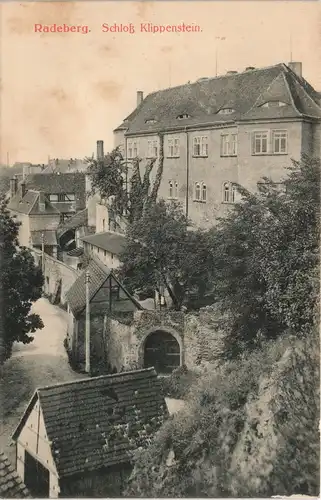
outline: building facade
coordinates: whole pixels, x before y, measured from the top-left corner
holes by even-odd
[[[281,64],[262,69],[248,68],[242,73],[232,72],[216,78],[202,78],[196,82],[152,93],[143,100],[140,92],[138,96],[137,107],[114,132],[115,146],[122,147],[127,163],[137,156],[142,159],[142,168],[148,159],[159,156],[161,143],[164,151],[163,175],[159,193],[160,198],[180,201],[187,215],[199,226],[211,225],[218,216],[224,216],[239,197],[234,184],[240,184],[250,190],[256,190],[258,182],[264,177],[270,177],[275,183],[280,183],[287,173],[286,168],[292,165],[292,159],[300,160],[302,153],[315,157],[320,157],[321,120],[320,96],[302,76],[302,63],[289,63],[289,65]]]

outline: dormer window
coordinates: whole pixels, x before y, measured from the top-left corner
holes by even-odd
[[[153,118],[149,119],[148,119],[144,122],[147,124],[153,124],[157,123],[157,120]]]
[[[224,115],[231,114],[235,112],[235,109],[231,108],[223,108],[218,111],[218,114]]]
[[[281,101],[268,101],[260,106],[260,107],[265,108],[269,108],[282,107],[287,106],[287,104]]]
[[[190,118],[190,115],[186,113],[184,113],[177,116],[178,121],[179,120],[187,119]]]

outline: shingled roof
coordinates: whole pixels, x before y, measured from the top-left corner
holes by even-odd
[[[125,244],[125,235],[113,232],[101,232],[103,233],[98,233],[86,236],[82,238],[82,241],[86,243],[90,243],[90,244],[107,251],[115,255],[119,255],[124,248]]]
[[[320,98],[318,94],[306,80],[295,73],[286,65],[282,63],[271,67],[249,70],[235,74],[228,74],[214,78],[202,79],[196,82],[166,89],[149,94],[137,109],[133,111],[115,131],[126,129],[128,135],[135,134],[180,129],[191,126],[231,123],[253,119],[280,118],[298,118],[302,117],[321,118]],[[273,108],[273,116],[268,108],[260,108],[260,105],[277,98],[286,105],[279,108]],[[223,114],[219,113],[224,107],[235,111],[231,113]],[[177,119],[186,114],[187,118]]]
[[[132,455],[139,447],[148,445],[153,434],[161,425],[168,414],[165,398],[161,395],[160,382],[154,369],[150,368],[110,375],[84,379],[37,389],[23,417],[13,435],[13,440],[17,439],[35,403],[39,400],[43,415],[47,435],[51,445],[52,454],[59,476],[63,477],[131,461]]]
[[[66,300],[74,316],[79,315],[84,310],[86,303],[86,272],[89,272],[90,277],[89,288],[90,301],[92,299],[110,276],[116,281],[121,288],[133,302],[134,302],[138,309],[142,309],[142,307],[129,293],[126,289],[119,281],[111,270],[104,265],[97,257],[93,257],[86,268],[69,289],[66,294]]]
[[[6,456],[3,452],[0,452],[0,498],[32,498],[28,490],[14,468],[11,464]]]
[[[76,229],[81,226],[87,226],[88,220],[88,210],[86,207],[85,209],[78,212],[58,227],[57,231],[57,235],[59,238],[68,231],[74,229]]]

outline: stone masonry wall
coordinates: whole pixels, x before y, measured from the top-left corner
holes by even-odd
[[[61,294],[60,301],[63,306],[66,302],[66,293],[71,286],[77,278],[81,272],[52,257],[47,254],[44,254],[44,275],[45,279],[44,288],[44,293],[51,298],[56,291],[57,282],[61,279]],[[41,252],[34,249],[31,249],[35,259],[36,264],[41,264]]]

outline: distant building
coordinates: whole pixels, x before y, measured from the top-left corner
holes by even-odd
[[[224,216],[238,199],[234,185],[238,183],[250,190],[256,190],[258,181],[264,176],[271,177],[273,181],[280,182],[286,173],[286,168],[292,164],[291,159],[300,160],[303,153],[320,158],[321,124],[320,94],[302,77],[302,65],[299,61],[262,68],[247,67],[243,72],[230,71],[225,75],[214,78],[202,78],[195,82],[151,93],[144,100],[142,91],[137,93],[137,107],[114,131],[115,146],[122,146],[127,163],[138,155],[142,160],[142,169],[148,158],[159,157],[161,141],[164,149],[164,167],[159,196],[169,200],[179,200],[187,214],[198,226],[206,226],[213,223],[218,216]]]
[[[154,369],[146,369],[86,379],[37,389],[12,437],[16,443],[17,469],[19,475],[29,486],[30,491],[37,497],[47,498],[70,497],[99,497],[104,498],[121,496],[125,480],[132,470],[131,461],[134,453],[138,448],[147,446],[153,435],[159,428],[168,415],[168,410]]]
[[[17,473],[15,469],[10,463],[7,457],[1,451],[0,456],[0,497],[3,498],[9,499],[15,498],[19,499],[26,498],[32,498],[30,493],[20,477]]]

